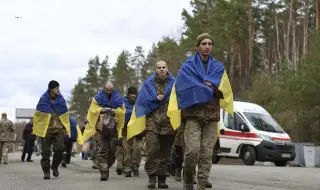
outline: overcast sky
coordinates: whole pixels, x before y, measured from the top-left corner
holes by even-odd
[[[137,45],[141,45],[147,50],[165,34],[175,34],[182,27],[181,12],[183,8],[190,10],[189,0],[61,0],[0,0],[0,80],[2,85],[0,93],[0,112],[7,112],[10,119],[15,121],[15,108],[35,108],[39,98],[46,90],[48,82],[53,79],[57,80],[60,84],[63,95],[68,98],[72,89],[79,77],[83,77],[86,73],[88,60],[96,55],[103,57],[107,55],[113,64],[122,50],[126,49],[132,52]]]

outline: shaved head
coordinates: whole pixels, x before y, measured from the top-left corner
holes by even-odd
[[[107,83],[106,81],[104,88],[107,94],[107,95],[111,95],[113,91],[113,86],[112,82],[108,81]]]
[[[161,60],[159,61],[155,64],[156,68],[156,71],[157,75],[162,77],[166,76],[168,72],[167,63],[165,61]]]

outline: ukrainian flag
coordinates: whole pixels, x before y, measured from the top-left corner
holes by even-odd
[[[169,101],[169,99],[172,87],[174,83],[175,79],[173,75],[169,73],[169,78],[167,86],[165,92],[163,100],[161,101],[157,99],[157,94],[156,89],[154,85],[154,81],[157,73],[153,73],[143,84],[139,93],[138,94],[129,122],[127,128],[127,139],[129,139],[143,132],[145,128],[146,124],[146,117],[150,115],[153,110],[157,109],[160,105]]]
[[[220,99],[220,105],[222,109],[233,115],[233,95],[230,83],[225,69],[223,64],[216,60],[211,56],[208,59],[208,68],[206,72],[199,52],[196,55],[189,57],[181,67],[178,73],[176,81],[173,87],[171,92],[168,110],[167,114],[174,129],[176,129],[180,126],[181,122],[181,109],[189,107],[193,105],[205,102],[211,101],[213,97],[213,90],[208,86],[202,83],[208,81],[218,88],[223,94],[223,99]]]
[[[49,126],[49,124],[53,110],[55,111],[66,130],[69,137],[71,136],[70,126],[69,115],[67,106],[66,102],[64,98],[60,93],[55,99],[54,103],[51,103],[50,98],[49,91],[48,91],[42,95],[37,105],[33,123],[33,133],[37,136],[41,137],[45,137]]]
[[[105,91],[106,90],[101,90],[92,100],[87,116],[88,123],[85,128],[83,135],[83,139],[85,143],[89,138],[90,138],[96,134],[96,124],[98,120],[101,110],[106,107],[115,109],[115,114],[118,124],[117,126],[118,136],[120,139],[122,136],[122,130],[124,126],[125,116],[126,110],[121,96],[117,91],[113,90],[111,97],[111,101],[109,103],[109,99]]]
[[[80,129],[80,128],[76,122],[73,118],[69,117],[71,132],[71,137],[65,136],[65,138],[68,138],[72,140],[73,141],[77,141],[78,143],[78,144],[82,145],[84,142],[81,130]]]

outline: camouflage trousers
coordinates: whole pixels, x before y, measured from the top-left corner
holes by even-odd
[[[174,139],[174,135],[161,135],[156,133],[152,131],[147,131],[146,136],[146,158],[145,169],[146,173],[150,176],[166,176],[168,172],[168,169],[170,161],[171,149]]]
[[[64,144],[64,133],[63,131],[61,132],[51,133],[47,133],[45,137],[46,138],[41,138],[42,150],[42,154],[41,152],[42,157],[41,161],[41,165],[44,172],[49,172],[50,170],[50,162],[51,146],[52,144],[53,152],[54,152],[51,167],[53,169],[57,169],[59,165],[60,165],[63,158]]]
[[[217,139],[217,122],[203,122],[192,119],[188,119],[186,123],[184,135],[185,145],[184,172],[184,182],[187,184],[192,184],[194,179],[196,166],[198,165],[198,171],[197,175],[198,183],[198,189],[200,190],[205,189],[205,185],[207,181],[209,176],[212,163],[212,157],[213,149]]]
[[[97,157],[95,158],[96,160],[97,165],[101,174],[108,172],[109,168],[114,164],[116,159],[115,154],[116,148],[115,144],[117,139],[116,138],[110,139],[109,138],[104,136],[100,131],[97,131],[97,136],[96,140],[97,146]]]
[[[6,164],[7,164],[8,160],[8,155],[10,144],[10,142],[2,141],[0,141],[0,163],[1,165],[1,160],[3,160],[3,163]]]
[[[138,171],[139,169],[142,157],[142,138],[137,137],[133,137],[127,141],[126,136],[123,140],[124,156],[124,168],[125,172]]]
[[[96,167],[98,166],[97,162],[97,158],[96,160],[98,153],[98,144],[96,138],[97,140],[96,136],[92,138],[92,144],[91,142],[92,146],[92,153],[91,157],[93,162],[93,166]]]
[[[124,151],[123,146],[118,145],[117,147],[116,145],[116,154],[115,152],[116,156],[117,164],[116,169],[123,170],[124,168]]]

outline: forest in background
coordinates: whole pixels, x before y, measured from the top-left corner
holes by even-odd
[[[233,90],[236,99],[249,101],[260,105],[267,109],[270,113],[289,134],[294,141],[306,141],[320,144],[320,87],[320,35],[316,28],[316,5],[315,0],[191,0],[192,12],[183,9],[181,15],[183,22],[181,37],[177,40],[171,36],[164,36],[158,42],[154,42],[150,51],[146,52],[143,47],[137,44],[134,53],[124,49],[119,55],[115,63],[109,63],[107,51],[105,57],[94,56],[89,60],[87,74],[80,78],[72,90],[72,95],[69,101],[71,114],[81,122],[85,119],[90,102],[90,98],[95,95],[107,80],[113,81],[116,88],[123,96],[129,86],[138,86],[155,70],[154,65],[156,61],[161,59],[167,62],[170,72],[175,75],[186,58],[197,51],[196,44],[196,37],[203,32],[209,32],[214,38],[213,56],[225,64]]]

